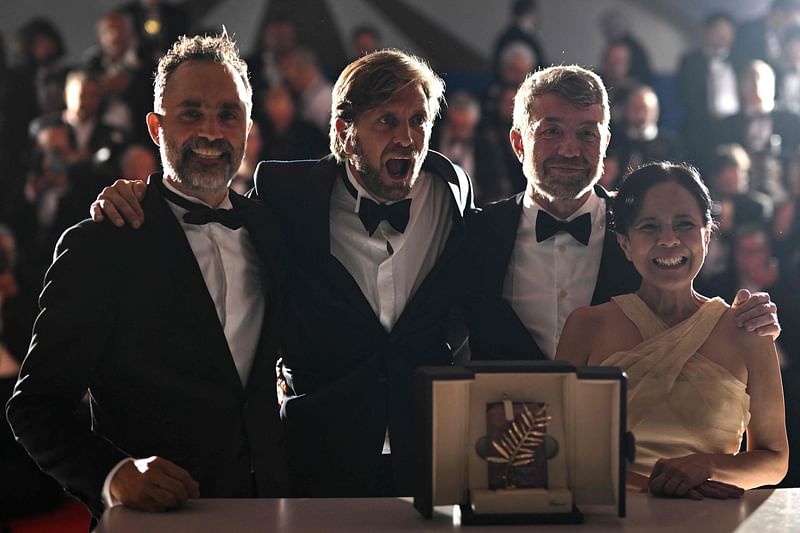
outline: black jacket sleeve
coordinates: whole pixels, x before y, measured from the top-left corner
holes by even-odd
[[[100,237],[101,225],[84,223],[67,230],[57,245],[53,263],[45,276],[44,289],[40,297],[40,313],[35,323],[29,352],[21,368],[19,380],[7,405],[7,416],[17,439],[42,469],[54,477],[69,491],[85,503],[97,517],[102,513],[101,489],[105,478],[113,466],[128,455],[95,432],[76,415],[75,411],[90,388],[93,373],[103,356],[115,319],[114,275],[107,257],[109,250]]]

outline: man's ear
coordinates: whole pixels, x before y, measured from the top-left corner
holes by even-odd
[[[524,146],[521,134],[517,129],[511,129],[509,133],[509,137],[512,148],[517,157],[520,162],[523,162],[524,158]]]
[[[338,138],[345,148],[345,151],[349,153],[351,150],[349,139],[349,130],[348,125],[342,118],[337,118],[335,122],[335,126]]]
[[[160,145],[159,142],[159,131],[161,127],[161,116],[158,114],[153,112],[149,112],[146,117],[146,122],[148,127],[148,131],[150,136],[152,140],[156,145]]]
[[[630,251],[629,241],[627,236],[618,233],[616,236],[619,245],[626,257],[628,261],[632,261]]]
[[[604,139],[601,153],[604,158],[605,158],[607,149],[609,145],[611,137],[610,127],[606,126],[604,127],[605,131]]]
[[[249,139],[252,129],[253,125],[253,121],[252,119],[248,117],[247,121],[245,137],[245,146],[246,148],[246,144]]]

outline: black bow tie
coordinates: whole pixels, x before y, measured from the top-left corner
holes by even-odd
[[[241,208],[225,209],[214,209],[202,204],[193,202],[177,194],[170,190],[160,181],[158,181],[159,190],[166,199],[172,203],[187,210],[183,217],[184,222],[195,225],[203,225],[212,222],[219,223],[233,230],[239,229],[244,225],[245,219],[245,209]]]
[[[557,220],[548,213],[540,209],[538,212],[536,222],[536,238],[537,242],[541,242],[562,231],[570,233],[576,240],[584,245],[588,245],[591,229],[591,215],[586,213],[568,222]]]
[[[408,225],[410,209],[411,199],[406,199],[397,202],[390,205],[380,204],[362,195],[358,213],[360,219],[364,227],[368,232],[371,237],[382,220],[386,220],[398,232],[403,233]],[[343,182],[347,191],[355,198],[358,198],[358,193],[346,175],[342,175]]]
[[[368,198],[362,196],[359,208],[358,214],[361,221],[371,237],[382,220],[386,220],[398,232],[403,233],[408,225],[411,199],[407,199],[388,205],[377,203]]]

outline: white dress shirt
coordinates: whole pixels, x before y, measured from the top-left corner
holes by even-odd
[[[522,214],[514,247],[503,287],[503,298],[508,301],[537,344],[548,358],[553,359],[566,317],[576,308],[590,304],[597,280],[603,248],[606,222],[606,206],[604,200],[592,192],[585,203],[566,220],[570,221],[588,212],[591,217],[591,234],[587,247],[580,243],[570,233],[560,232],[541,242],[536,241],[535,223],[539,211],[543,209],[526,193],[523,198]]]
[[[391,331],[404,309],[443,251],[452,227],[452,192],[444,181],[425,171],[421,171],[407,198],[412,199],[407,227],[403,233],[398,232],[385,220],[381,221],[373,235],[369,236],[358,215],[358,210],[362,196],[378,201],[359,184],[347,166],[346,177],[357,193],[355,199],[339,177],[334,184],[330,204],[330,241],[331,253],[350,273],[385,330]],[[382,454],[392,453],[387,428]]]
[[[780,100],[779,104],[781,108],[796,113],[800,112],[800,66],[794,65],[784,69],[780,81]]]
[[[737,113],[740,108],[738,86],[736,74],[727,52],[723,51],[710,56],[708,60],[709,66],[707,81],[709,111],[712,117],[720,119]]]
[[[248,232],[244,227],[234,230],[218,223],[209,223],[202,225],[190,224],[183,221],[183,216],[188,210],[166,201],[182,227],[200,269],[209,293],[213,301],[235,365],[243,386],[246,386],[260,337],[265,307],[263,288],[263,265],[257,254]],[[103,499],[109,507],[120,504],[110,494],[110,482],[117,470],[126,462],[133,459],[127,458],[120,462],[110,471],[105,480],[102,493]],[[164,179],[164,185],[173,192],[195,203],[204,202],[179,192]],[[227,195],[217,208],[226,209],[233,208],[230,199]]]
[[[82,150],[89,151],[90,147],[90,142],[92,134],[97,123],[95,119],[83,121],[79,120],[76,115],[69,113],[64,113],[63,116],[64,121],[72,128],[75,139],[75,145],[78,150]]]
[[[373,235],[369,236],[358,215],[358,209],[362,196],[378,201],[355,180],[348,167],[347,178],[357,192],[357,198],[353,197],[341,179],[337,179],[331,195],[330,212],[330,236],[331,254],[338,259],[353,277],[386,331],[391,331],[406,305],[432,268],[444,249],[452,226],[452,193],[444,181],[435,176],[423,171],[407,197],[412,199],[407,227],[403,233],[398,232],[386,221],[381,221]]]

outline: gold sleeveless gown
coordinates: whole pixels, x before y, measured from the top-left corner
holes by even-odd
[[[697,351],[707,339],[727,307],[721,299],[715,298],[703,304],[693,316],[670,328],[636,294],[627,294],[611,299],[636,326],[644,341],[631,350],[612,354],[601,365],[622,367],[628,373],[628,430],[633,432],[636,439],[636,460],[629,470],[648,477],[658,459],[678,457],[694,453],[734,453],[738,451],[750,417],[749,408],[750,399],[745,385],[723,367],[705,357]]]

